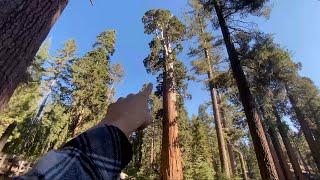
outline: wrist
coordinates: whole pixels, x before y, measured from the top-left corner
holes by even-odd
[[[109,126],[113,126],[118,128],[120,130],[125,134],[128,139],[129,137],[132,133],[131,131],[130,131],[122,124],[117,120],[118,121],[108,121],[106,118],[100,122],[103,124],[105,124]]]

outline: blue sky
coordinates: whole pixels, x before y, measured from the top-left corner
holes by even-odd
[[[48,36],[51,40],[52,44],[52,51],[62,46],[63,42],[71,38],[76,40],[79,46],[78,55],[81,55],[90,50],[96,36],[101,32],[107,29],[115,29],[117,32],[117,37],[116,52],[112,59],[113,62],[122,64],[125,69],[125,78],[117,87],[117,97],[126,95],[133,92],[137,92],[145,82],[155,82],[155,77],[151,75],[147,74],[142,62],[149,52],[148,44],[151,38],[144,33],[141,18],[147,10],[155,8],[162,8],[170,10],[172,13],[182,19],[183,13],[187,8],[187,0],[130,0],[126,1],[106,0],[94,0],[94,6],[90,5],[89,0],[75,1],[77,0],[71,0],[68,6],[61,17],[55,25]],[[302,62],[303,66],[302,75],[309,77],[320,87],[320,61],[319,57],[320,51],[320,47],[318,44],[320,41],[320,2],[316,0],[309,0],[305,1],[297,0],[272,0],[273,9],[269,20],[260,19],[257,23],[262,31],[274,34],[275,40],[283,47],[291,51],[295,60]],[[209,96],[207,92],[203,90],[203,85],[195,82],[189,82],[189,92],[194,97],[186,102],[186,106],[190,115],[197,113],[198,105],[208,100]],[[179,57],[188,65],[190,64],[190,59],[183,54]]]

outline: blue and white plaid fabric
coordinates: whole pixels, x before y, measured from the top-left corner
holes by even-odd
[[[52,150],[39,160],[32,170],[23,176],[13,178],[16,179],[57,179],[61,180],[68,179],[118,179],[121,171],[128,164],[132,157],[132,152],[131,145],[125,135],[116,127],[104,125],[87,131],[81,134],[67,143],[59,150]]]

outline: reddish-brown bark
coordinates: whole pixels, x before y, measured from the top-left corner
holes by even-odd
[[[297,103],[294,97],[289,93],[288,96],[291,103],[293,109],[296,115],[296,117],[300,125],[302,131],[305,137],[308,144],[313,158],[317,166],[318,170],[320,170],[320,152],[318,148],[317,149],[317,144],[312,134],[311,128],[309,127],[310,123],[308,119],[304,117],[304,116],[301,110],[297,105]]]
[[[268,144],[270,148],[270,149],[274,162],[278,175],[279,179],[281,180],[285,180],[285,176],[279,161],[279,159],[276,152],[275,148],[272,143],[271,138],[268,136],[267,135]]]
[[[272,142],[274,146],[278,159],[279,157],[279,162],[284,174],[285,178],[285,179],[289,180],[293,179],[292,173],[291,173],[289,164],[288,163],[287,159],[286,154],[282,145],[280,141],[280,139],[278,133],[274,128],[275,127],[269,127],[269,133],[271,137]]]
[[[271,153],[273,159],[278,175],[279,179],[281,180],[285,180],[285,177],[283,169],[280,164],[280,158],[279,158],[275,149],[275,147],[272,142],[270,135],[270,133],[266,134],[266,135],[268,143]],[[259,109],[261,114],[260,114],[262,119],[264,119],[266,121],[265,111],[263,106],[259,106]],[[264,125],[264,128],[265,132],[269,132],[268,131]]]
[[[302,172],[298,159],[298,155],[293,148],[289,138],[287,129],[283,123],[282,123],[280,115],[279,115],[275,106],[273,106],[273,110],[276,118],[276,123],[280,134],[287,152],[289,158],[292,165],[292,167],[294,171],[294,173],[297,179],[302,180],[306,179],[305,178]]]
[[[52,27],[61,14],[68,2],[68,0],[22,0],[4,0],[0,2],[0,79],[0,109],[5,106],[12,95],[15,89],[25,76],[26,69],[31,63],[37,51]]]
[[[174,64],[168,63],[165,70],[164,75],[164,80],[163,84],[164,88],[163,97],[163,109],[164,113],[163,120],[163,135],[162,139],[161,162],[161,173],[160,175],[162,180],[179,180],[183,179],[182,167],[181,154],[179,146],[178,137],[177,109],[176,105],[177,101],[177,96],[175,88],[173,72],[174,72],[173,65]]]

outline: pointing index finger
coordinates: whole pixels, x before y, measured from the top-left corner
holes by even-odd
[[[151,83],[149,83],[138,93],[146,97],[147,98],[149,98],[150,94],[151,95],[153,87],[153,84]]]

